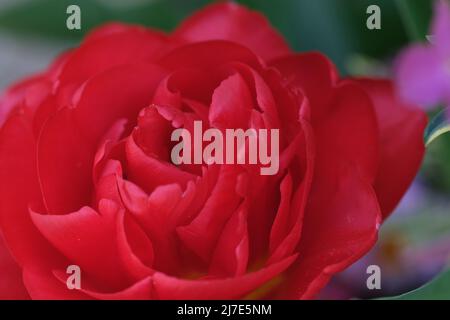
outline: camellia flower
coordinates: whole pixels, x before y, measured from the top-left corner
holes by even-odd
[[[420,105],[427,109],[436,107],[439,104],[450,104],[450,8],[447,0],[438,0],[435,4],[435,9],[434,18],[430,32],[431,34],[430,43],[426,44],[416,44],[408,48],[400,55],[398,60],[396,80],[401,97],[406,101]]]
[[[10,88],[1,100],[0,163],[0,227],[5,242],[0,247],[0,297],[7,298],[12,295],[40,299],[151,299],[314,298],[334,274],[346,268],[366,253],[375,243],[380,224],[396,206],[416,174],[424,155],[423,133],[426,122],[425,114],[401,103],[395,97],[393,86],[388,80],[341,79],[332,63],[320,53],[295,54],[262,16],[234,3],[211,5],[189,18],[171,35],[137,26],[110,24],[93,31],[79,47],[61,56],[45,71]],[[205,127],[222,129],[279,128],[280,165],[278,175],[262,176],[257,165],[224,165],[174,164],[170,162],[171,134],[177,127],[192,130],[194,121],[202,121]],[[66,269],[73,264],[81,268],[81,289],[68,290]]]

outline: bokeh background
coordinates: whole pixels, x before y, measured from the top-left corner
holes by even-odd
[[[411,42],[425,41],[432,14],[433,0],[241,0],[236,1],[265,14],[276,28],[281,32],[296,51],[318,50],[329,56],[336,64],[342,74],[362,76],[391,76],[393,62],[400,49]],[[450,134],[440,138],[430,145],[421,173],[401,204],[394,214],[383,227],[378,244],[367,256],[334,279],[322,294],[322,299],[347,298],[369,298],[399,295],[419,287],[433,278],[440,272],[447,269],[450,252]],[[85,34],[94,27],[109,21],[118,21],[145,25],[168,31],[173,30],[180,21],[194,11],[213,1],[205,0],[0,0],[0,91],[22,77],[45,68],[56,55],[66,49],[77,45]],[[366,267],[373,264],[379,265],[382,272],[382,290],[368,290],[366,286]],[[82,29],[70,31],[66,27],[66,8],[72,4],[80,5]],[[367,7],[374,4],[380,6],[382,15],[382,30],[371,30],[366,29]],[[450,299],[450,280],[439,283],[441,298],[443,293]],[[433,290],[428,290],[426,298],[433,298]]]

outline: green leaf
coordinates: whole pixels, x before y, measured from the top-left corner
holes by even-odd
[[[395,297],[388,298],[384,298],[381,300],[446,300],[450,299],[450,268],[448,270],[442,273],[433,280],[428,283],[422,287],[411,292]]]
[[[442,193],[444,195],[450,194],[450,139],[447,135],[447,139],[436,139],[428,146],[423,166],[422,165],[421,175],[424,181],[433,191]]]
[[[426,0],[396,0],[396,2],[401,18],[411,40],[418,41],[425,41],[428,33],[430,19],[432,11],[432,1]]]
[[[442,135],[446,133],[450,132],[450,123],[449,119],[446,115],[446,110],[444,110],[440,112],[431,120],[425,132],[425,142],[428,147],[434,140],[435,140]]]

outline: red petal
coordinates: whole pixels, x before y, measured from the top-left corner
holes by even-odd
[[[234,277],[243,275],[246,272],[249,255],[249,240],[247,226],[247,210],[245,207],[241,206],[233,215],[227,223],[219,239],[215,249],[210,267],[209,275],[220,277]]]
[[[0,126],[4,124],[12,110],[25,101],[27,94],[28,90],[36,85],[41,86],[47,84],[43,75],[36,75],[25,79],[11,86],[5,93],[0,96]]]
[[[328,109],[332,100],[333,94],[332,90],[338,80],[338,73],[332,62],[325,56],[320,53],[306,53],[304,54],[291,55],[274,60],[270,64],[279,70],[285,79],[288,85],[293,85],[302,91],[306,96],[310,102],[313,119],[315,121],[323,115]]]
[[[23,277],[25,285],[32,299],[37,300],[88,300],[89,296],[78,290],[69,290],[66,285],[66,283],[58,279],[51,270],[44,271],[42,270],[33,270],[26,268],[23,273]]]
[[[107,300],[148,300],[152,299],[152,279],[149,277],[145,278],[122,290],[106,293],[96,291],[98,290],[84,288],[84,286],[90,286],[83,279],[82,277],[80,290],[69,290],[66,285],[67,274],[64,271],[58,270],[43,272],[25,272],[24,276],[27,286],[32,294],[33,299],[44,300],[88,300],[92,299]]]
[[[208,299],[238,299],[253,291],[275,277],[289,267],[296,258],[296,256],[292,256],[280,262],[264,268],[258,271],[238,277],[209,280],[187,280],[175,278],[161,273],[155,273],[154,278],[154,288],[156,297],[163,300],[168,299],[178,300],[181,299],[199,299],[203,300]]]
[[[248,47],[264,59],[267,60],[292,52],[289,47],[281,35],[274,30],[264,16],[258,13],[232,2],[212,5],[205,8],[184,21],[180,27],[175,31],[175,36],[194,42],[219,39],[228,40],[239,43]]]
[[[427,122],[427,118],[424,112],[413,106],[403,104],[396,98],[393,86],[391,82],[382,80],[360,80],[359,83],[364,87],[371,97],[377,114],[381,146],[381,157],[378,172],[375,183],[375,190],[377,194],[384,218],[388,216],[398,204],[400,200],[410,185],[416,175],[421,164],[425,152],[423,135]]]
[[[110,293],[100,293],[93,291],[83,290],[83,292],[92,297],[96,299],[107,300],[148,300],[153,299],[152,277],[141,280],[128,288],[118,292]]]
[[[315,152],[312,127],[302,118],[301,122],[303,129],[303,140],[299,140],[301,145],[305,145],[304,154],[300,154],[300,158],[299,162],[304,163],[305,167],[304,172],[302,172],[301,182],[294,192],[292,192],[292,180],[290,171],[281,184],[280,188],[281,198],[280,205],[274,222],[271,231],[269,248],[271,253],[270,257],[267,263],[272,263],[280,260],[292,254],[297,246],[300,239],[303,225],[303,219],[311,188],[314,172]],[[291,166],[291,170],[295,170],[295,162]]]
[[[121,266],[117,244],[117,230],[116,225],[119,213],[116,205],[110,201],[102,201],[100,204],[100,214],[87,206],[74,213],[63,215],[43,215],[35,213],[31,215],[35,224],[45,237],[62,253],[72,262],[80,267],[83,272],[92,277],[104,288],[113,289],[121,289],[127,285],[128,276]]]
[[[92,192],[92,165],[95,152],[95,147],[92,143],[81,136],[79,128],[74,120],[73,109],[66,109],[61,110],[53,117],[47,121],[42,130],[37,146],[38,172],[44,201],[48,212],[61,214],[78,210],[81,206],[90,204]]]
[[[128,273],[137,281],[153,273],[150,267],[153,265],[154,254],[152,244],[142,229],[129,214],[121,214],[121,217],[117,220],[118,248],[120,258]]]
[[[236,73],[223,81],[216,89],[212,97],[211,106],[209,112],[209,120],[212,126],[224,130],[230,128],[247,128],[249,124],[251,110],[254,108],[251,93],[243,78],[237,73]]]
[[[118,175],[120,178],[122,175],[122,166],[125,162],[124,158],[125,154],[125,140],[122,140],[116,143],[108,140],[100,145],[94,158],[93,170],[92,174],[94,183],[98,183],[100,178],[112,174]]]
[[[84,41],[85,43],[98,41],[103,38],[113,35],[121,33],[143,32],[144,28],[138,26],[134,26],[121,23],[117,22],[111,22],[102,25],[89,32],[89,34],[85,37]]]
[[[109,129],[120,119],[125,119],[134,123],[140,110],[149,105],[154,91],[164,75],[164,71],[160,67],[149,64],[142,63],[117,67],[99,74],[87,81],[77,94],[79,97],[78,101],[74,101],[75,105],[74,114],[75,120],[85,136],[98,143],[98,139],[104,136]]]
[[[160,185],[176,183],[180,184],[184,188],[189,181],[193,180],[195,176],[178,168],[170,163],[163,162],[156,158],[146,155],[136,144],[136,143],[132,134],[127,140],[126,144],[127,172],[129,180],[134,182],[137,184],[149,193],[155,188]]]
[[[189,225],[177,228],[178,234],[184,244],[201,258],[205,261],[209,261],[214,247],[226,223],[237,208],[242,198],[236,193],[236,180],[239,173],[238,167],[234,166],[221,166],[219,176],[216,184],[209,198],[200,212]]]
[[[160,115],[155,105],[152,105],[142,110],[138,118],[138,128],[134,133],[137,145],[144,150],[146,154],[153,156],[163,161],[170,161],[170,146],[168,142],[170,138],[173,128],[170,123]]]
[[[211,73],[211,70],[203,70],[186,68],[182,68],[171,73],[161,84],[156,91],[153,102],[158,105],[177,107],[181,109],[183,100],[192,100],[200,102],[204,104],[208,104],[210,100],[212,92],[217,85],[217,80],[214,73]],[[202,109],[198,110],[194,109],[202,119],[207,118],[207,110]]]
[[[182,199],[183,194],[179,185],[175,184],[165,185],[157,187],[149,196],[136,185],[128,181],[119,179],[118,184],[119,190],[124,205],[139,223],[152,241],[152,246],[155,253],[154,256],[155,260],[154,265],[154,269],[169,271],[179,271],[178,251],[177,248],[178,243],[175,236],[175,229],[174,218],[177,206]]]
[[[22,278],[22,273],[21,269],[13,259],[5,245],[1,233],[0,236],[0,300],[10,300],[25,299],[29,299],[29,296],[24,286]]]
[[[122,170],[120,162],[116,160],[110,160],[105,163],[105,171],[103,176],[98,180],[95,186],[95,200],[92,205],[97,208],[99,202],[104,199],[108,199],[120,203],[121,199],[117,187],[117,177],[122,177]],[[110,172],[109,175],[107,170],[111,170],[111,174]]]
[[[207,71],[229,62],[234,62],[238,61],[248,65],[258,70],[261,69],[261,64],[257,56],[247,48],[241,45],[227,41],[215,40],[210,41],[190,44],[175,49],[159,60],[158,64],[171,70],[190,68],[196,68]]]
[[[21,266],[38,267],[44,264],[53,263],[58,257],[30,220],[28,208],[30,205],[39,207],[41,197],[36,173],[35,144],[30,122],[23,116],[11,116],[0,131],[0,182],[0,224],[4,237],[13,255]]]
[[[317,151],[315,165],[314,179],[304,220],[299,249],[300,257],[296,266],[291,269],[292,273],[280,294],[286,293],[295,298],[310,298],[322,288],[333,274],[342,270],[367,252],[375,241],[381,218],[381,214],[376,196],[372,187],[378,164],[378,130],[371,100],[359,86],[346,82],[336,88],[333,104],[315,127]]]
[[[333,103],[324,117],[315,124],[315,132],[317,140],[317,145],[318,161],[323,161],[329,163],[343,158],[357,166],[360,171],[362,177],[367,178],[369,182],[373,182],[375,178],[378,167],[379,155],[379,142],[377,122],[371,99],[368,96],[359,86],[349,82],[343,82],[335,89]],[[324,167],[328,171],[326,163],[323,165],[319,164],[320,168]]]
[[[271,90],[273,89],[264,77],[266,72],[259,73],[249,66],[238,62],[229,63],[230,72],[235,72],[235,69],[244,78],[249,88],[251,89],[254,100],[254,106],[252,112],[257,112],[256,110],[259,108],[265,123],[265,128],[269,129],[274,128],[280,128],[278,112],[276,102]]]
[[[292,184],[293,184],[291,175],[287,174],[283,179],[280,186],[280,202],[276,216],[271,229],[270,238],[270,252],[272,253],[279,245],[285,235],[289,231],[287,230],[290,226],[289,223],[289,217],[291,205],[292,191]]]
[[[125,26],[114,32],[110,29],[104,28],[95,33],[92,38],[88,38],[77,50],[75,50],[64,66],[59,79],[62,85],[75,82],[79,85],[82,82],[97,74],[116,66],[146,61],[149,62],[164,53],[168,42],[167,36],[141,27],[130,26]]]
[[[315,178],[304,220],[302,237],[300,241],[298,262],[292,267],[284,287],[280,292],[280,297],[301,298],[311,298],[326,284],[332,275],[342,270],[358,259],[368,251],[376,241],[378,229],[381,221],[381,216],[376,196],[372,188],[365,179],[360,176],[358,170],[350,164],[338,160],[328,165],[334,169],[327,172],[320,167],[316,171]]]

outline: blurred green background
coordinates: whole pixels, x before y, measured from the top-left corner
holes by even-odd
[[[376,58],[389,56],[407,41],[408,37],[423,38],[426,32],[429,19],[431,15],[431,0],[347,0],[343,1],[332,0],[240,0],[238,2],[264,13],[278,30],[283,33],[295,50],[319,50],[328,54],[343,69],[349,57],[356,53],[369,55]],[[169,31],[175,28],[182,19],[197,9],[213,1],[210,0],[50,0],[2,0],[0,3],[8,3],[0,13],[0,27],[7,30],[57,39],[75,43],[81,39],[84,34],[94,27],[111,20],[142,24]],[[69,4],[78,4],[82,10],[82,31],[70,31],[65,28],[66,9]],[[373,4],[380,6],[382,13],[382,31],[369,31],[365,26],[367,17],[366,8]]]
[[[239,2],[266,15],[274,26],[281,32],[296,51],[318,50],[326,54],[333,60],[344,75],[389,76],[393,60],[400,49],[413,41],[425,41],[432,14],[432,0],[239,0]],[[450,136],[436,140],[430,147],[421,174],[397,211],[384,227],[378,246],[359,263],[336,279],[324,293],[323,298],[368,297],[394,295],[414,289],[432,278],[448,261],[450,249]],[[203,0],[0,0],[0,90],[25,75],[43,69],[62,50],[77,45],[89,30],[108,21],[117,21],[140,24],[168,31],[173,30],[181,20],[212,1]],[[379,264],[385,272],[386,278],[381,292],[369,292],[365,286],[365,267],[369,264]],[[74,32],[66,28],[66,8],[72,4],[80,5],[82,29]],[[382,30],[371,30],[366,29],[367,7],[376,4],[381,8]],[[446,289],[450,300],[450,277],[447,277]]]

